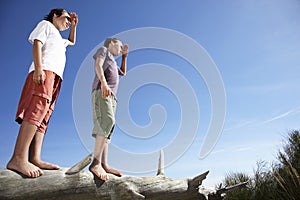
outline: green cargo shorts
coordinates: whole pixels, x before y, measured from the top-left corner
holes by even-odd
[[[98,135],[103,136],[109,140],[113,132],[115,124],[115,117],[117,101],[114,95],[112,95],[103,99],[101,93],[101,89],[97,89],[99,90],[94,90],[92,93],[92,104],[93,118],[94,128],[93,126],[92,136],[95,137]]]

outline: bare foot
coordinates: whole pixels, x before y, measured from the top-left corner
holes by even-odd
[[[111,168],[107,165],[102,163],[102,166],[104,170],[108,173],[115,175],[119,177],[121,177],[123,174],[119,171],[115,169]]]
[[[61,168],[57,165],[42,161],[43,160],[30,160],[31,162],[32,163],[38,167],[42,169],[49,170],[57,170]]]
[[[38,167],[27,161],[23,161],[19,159],[15,158],[13,158],[8,162],[7,166],[7,170],[8,169],[19,172],[20,173],[26,176],[31,178],[35,178],[40,176],[43,175],[43,171]]]
[[[89,168],[90,171],[96,176],[100,179],[104,181],[109,180],[109,177],[105,170],[102,168],[100,164],[96,165],[92,165],[94,166],[91,165]]]

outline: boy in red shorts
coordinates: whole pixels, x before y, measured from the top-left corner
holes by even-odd
[[[53,110],[59,93],[66,61],[65,51],[67,46],[74,46],[76,39],[76,32],[78,21],[78,16],[74,13],[69,13],[64,9],[59,8],[51,10],[49,14],[40,22],[31,33],[28,40],[33,44],[33,61],[29,69],[29,73],[23,88],[16,115],[16,122],[21,123],[13,155],[7,165],[7,168],[18,172],[28,177],[34,178],[43,175],[42,169],[59,169],[59,166],[42,161],[40,157],[44,136],[46,132],[49,120]],[[70,26],[70,30],[68,39],[63,39],[59,32],[68,29]]]

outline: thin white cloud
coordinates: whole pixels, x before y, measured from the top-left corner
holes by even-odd
[[[216,150],[211,152],[211,155],[225,152],[225,149],[219,149],[221,150]]]
[[[224,128],[224,131],[230,131],[235,129],[242,128],[244,127],[255,123],[255,121],[242,121],[233,126],[228,128]]]
[[[288,111],[275,116],[267,120],[263,121],[263,124],[269,123],[274,121],[277,120],[292,116],[297,114],[300,113],[300,107],[299,107],[292,109]]]
[[[251,151],[255,148],[245,147],[240,148],[236,149],[236,152]]]
[[[247,126],[259,125],[273,122],[274,121],[279,120],[296,115],[300,113],[300,107],[299,107],[292,109],[283,113],[277,114],[279,115],[274,116],[269,119],[267,119],[259,123],[258,123],[257,119],[256,121],[254,120],[242,121],[230,127],[226,128],[224,128],[224,132],[225,130],[226,132],[238,129],[243,128]]]

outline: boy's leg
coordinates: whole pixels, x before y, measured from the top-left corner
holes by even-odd
[[[96,137],[94,151],[94,158],[92,163],[89,168],[90,171],[100,179],[106,181],[104,180],[108,180],[109,178],[106,172],[103,168],[100,161],[102,160],[102,158],[104,147],[106,142],[106,138],[103,136],[101,136],[97,135]]]
[[[113,174],[120,177],[122,176],[122,173],[119,171],[115,169],[109,167],[108,163],[107,159],[108,161],[108,144],[109,143],[105,142],[102,156],[102,163],[101,163],[104,170],[108,173]]]
[[[37,131],[30,146],[29,153],[29,161],[42,169],[52,170],[56,170],[60,168],[58,165],[57,165],[42,161],[41,158],[41,151],[44,138],[45,134],[41,132]]]
[[[113,174],[120,177],[122,176],[122,173],[119,171],[115,169],[109,167],[108,162],[108,145],[109,143],[107,138],[105,143],[103,151],[102,156],[101,164],[104,169],[107,173]],[[110,126],[107,127],[111,127],[110,131],[110,135],[107,137],[110,138],[113,132],[115,124],[115,120],[116,106],[117,103],[115,98],[113,96],[108,107],[106,115],[110,120],[107,120],[110,122]],[[102,107],[104,107],[103,105]]]
[[[41,160],[41,154],[42,146],[49,121],[55,106],[59,93],[61,85],[61,79],[55,73],[45,70],[46,76],[46,80],[44,86],[43,86],[41,94],[47,94],[50,98],[51,99],[50,103],[45,105],[44,108],[45,112],[43,120],[42,120],[40,125],[37,130],[29,149],[29,161],[42,169],[52,170],[56,170],[60,168],[59,166],[51,163],[45,162]]]
[[[28,122],[24,121],[23,121],[21,125],[15,146],[14,152],[12,157],[8,163],[7,165],[7,169],[9,169],[14,170],[23,174],[29,177],[35,178],[43,174],[43,171],[38,167],[34,165],[28,161],[28,153],[29,147],[34,137],[35,133],[37,129],[36,125],[34,125]]]

